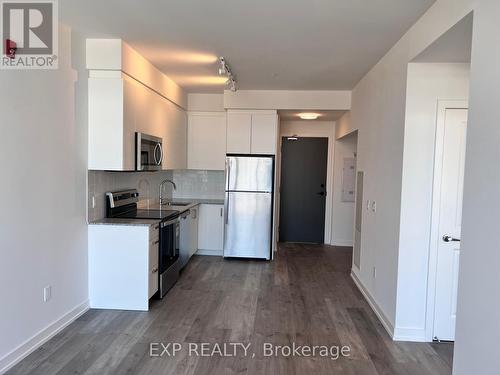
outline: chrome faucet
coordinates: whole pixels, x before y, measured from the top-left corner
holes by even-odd
[[[173,181],[169,179],[166,179],[162,181],[159,186],[159,201],[161,206],[163,203],[163,192],[164,186],[167,182],[168,183],[172,184],[174,190],[176,190],[176,185]]]

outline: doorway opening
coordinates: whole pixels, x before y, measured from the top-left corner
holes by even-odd
[[[335,128],[336,122],[347,111],[294,111],[288,110],[279,112],[280,120],[280,142],[277,158],[277,182],[278,189],[276,231],[279,237],[278,242],[291,242],[321,244],[331,244],[333,199]],[[302,112],[316,112],[319,117],[314,120],[303,120],[298,116]]]
[[[454,341],[455,337],[460,249],[464,175],[465,167],[466,135],[468,111],[468,101],[440,101],[438,107],[438,114],[436,139],[432,223],[431,232],[431,249],[432,261],[436,268],[432,278],[435,286],[433,326],[433,340],[440,341]]]
[[[455,322],[457,301],[460,248],[460,234],[468,105],[473,17],[472,12],[450,29],[408,64],[407,92],[401,203],[396,320],[394,331],[394,340],[453,342],[455,338]]]

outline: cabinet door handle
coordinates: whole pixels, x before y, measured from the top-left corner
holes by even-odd
[[[223,217],[223,208],[220,208],[220,216]]]

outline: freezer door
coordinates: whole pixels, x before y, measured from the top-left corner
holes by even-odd
[[[253,258],[270,259],[271,253],[271,233],[272,211],[272,195],[269,193],[256,193],[228,192],[226,195],[226,221],[225,230],[224,257],[238,257]]]
[[[227,157],[226,164],[226,191],[244,191],[251,192],[255,191],[262,192],[271,192],[273,184],[273,165],[274,161],[272,157],[247,157],[236,156],[234,157]]]

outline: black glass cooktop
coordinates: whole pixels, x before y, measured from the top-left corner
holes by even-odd
[[[165,210],[143,209],[136,209],[117,214],[112,217],[118,218],[137,219],[145,219],[162,220],[175,218],[179,215],[179,211],[173,210]]]

